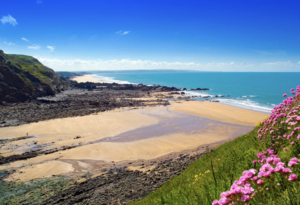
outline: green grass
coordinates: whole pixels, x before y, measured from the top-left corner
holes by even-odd
[[[220,193],[230,189],[232,183],[242,175],[243,171],[254,167],[252,162],[256,157],[256,153],[266,149],[257,139],[257,132],[258,128],[257,127],[252,131],[230,142],[225,143],[211,153],[197,160],[188,166],[186,170],[179,175],[170,180],[159,189],[150,194],[140,201],[129,203],[130,204],[144,205],[149,204],[149,205],[158,204],[196,204],[211,205],[213,200],[219,199]]]
[[[52,78],[54,74],[52,70],[42,64],[36,59],[30,56],[21,55],[7,54],[8,57],[12,64],[16,66],[16,67],[20,67],[21,66],[24,71],[28,72],[37,77],[39,77],[46,80],[49,78]]]
[[[35,81],[39,81],[44,84],[48,84],[50,87],[53,80],[54,75],[55,77],[55,72],[51,69],[47,67],[42,64],[36,59],[33,57],[24,55],[6,54],[0,54],[6,63],[7,62],[9,61],[10,63],[9,67],[19,74],[20,76],[31,89],[33,89],[34,88],[31,82],[35,77]],[[30,76],[32,77],[28,77],[28,75]]]

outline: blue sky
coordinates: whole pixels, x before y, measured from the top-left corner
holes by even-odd
[[[55,70],[88,70],[153,69],[190,69],[210,71],[300,71],[300,0],[258,0],[199,0],[195,1],[159,0],[71,0],[10,0],[1,2],[0,17],[0,49],[8,53],[22,54],[35,56],[42,62]]]

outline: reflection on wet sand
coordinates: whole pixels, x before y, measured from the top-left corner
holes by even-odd
[[[232,128],[233,132],[226,136],[230,138],[238,136],[248,132],[252,130],[254,126],[247,126],[225,123],[197,116],[169,111],[168,107],[166,111],[169,114],[161,115],[153,113],[146,111],[143,113],[159,118],[161,121],[157,124],[143,127],[133,130],[125,132],[113,137],[109,137],[98,140],[92,143],[109,142],[131,142],[150,138],[163,136],[178,133],[184,133],[188,135],[197,134],[203,134],[209,130],[213,130],[219,128]]]

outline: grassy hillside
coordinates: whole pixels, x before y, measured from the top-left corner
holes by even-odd
[[[300,168],[299,164],[300,148],[300,86],[297,86],[297,93],[291,88],[292,97],[287,97],[283,102],[274,108],[269,118],[261,123],[251,132],[221,146],[213,152],[194,162],[180,175],[170,180],[162,187],[150,194],[139,202],[132,202],[131,205],[135,204],[139,205],[166,204],[198,204],[209,205],[246,204],[250,205],[259,204],[265,204],[274,205],[279,204],[296,205],[300,204],[300,184],[299,180]]]
[[[35,76],[39,78],[45,82],[51,84],[51,81],[55,74],[53,70],[47,67],[42,64],[36,59],[30,56],[23,55],[7,54],[8,59],[11,63],[11,64],[20,68],[24,71],[30,73]]]
[[[264,146],[257,140],[257,134],[258,126],[253,131],[238,138],[233,141],[224,144],[209,154],[189,165],[187,169],[181,174],[168,181],[164,186],[150,194],[141,201],[130,203],[131,205],[136,204],[140,205],[167,204],[196,204],[211,205],[213,200],[219,198],[220,193],[230,188],[231,184],[242,174],[245,169],[248,169],[254,166],[252,162],[255,157],[257,152],[264,150]]]
[[[36,58],[29,56],[24,55],[6,54],[0,49],[0,64],[9,67],[11,71],[19,75],[29,88],[33,90],[35,95],[38,96],[53,95],[63,89],[67,89],[69,85],[68,82],[58,75],[51,69],[39,62]]]

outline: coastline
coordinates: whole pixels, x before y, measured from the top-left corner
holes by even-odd
[[[210,96],[212,101],[217,101],[221,104],[252,111],[258,112],[266,114],[270,114],[271,110],[271,109],[264,107],[255,106],[245,105],[244,102],[240,102],[236,100],[228,99],[224,99],[222,95],[218,95],[218,97],[213,96],[215,95],[209,94],[205,94],[201,93],[200,96]],[[91,74],[87,74],[82,76],[73,77],[72,80],[76,81],[79,83],[93,82],[94,83],[104,83],[111,84],[114,82],[108,81],[101,81],[97,78],[95,77]],[[192,101],[194,97],[199,97],[199,94],[194,89],[192,90],[181,90],[185,93],[184,97],[190,98]],[[196,101],[202,101],[207,100],[204,98],[199,98],[201,99],[196,99]],[[121,85],[124,84],[119,82],[119,80],[116,80],[117,83]],[[123,83],[126,84],[130,84],[129,82],[127,83]]]
[[[91,82],[94,83],[111,83],[113,82],[102,81],[101,82],[98,78],[94,77],[90,74],[87,74],[85,75],[72,77],[70,80],[77,81],[79,83]]]
[[[23,182],[48,178],[53,179],[59,176],[66,176],[69,180],[79,182],[72,188],[76,191],[84,189],[81,183],[89,184],[89,190],[96,190],[98,185],[93,184],[110,178],[109,183],[115,186],[130,178],[128,185],[121,193],[126,193],[140,180],[152,181],[152,185],[145,188],[142,184],[136,185],[137,189],[141,189],[148,193],[159,187],[169,179],[181,173],[189,164],[208,153],[222,144],[251,131],[257,122],[266,118],[268,114],[208,101],[196,101],[189,98],[182,97],[177,88],[130,85],[115,84],[111,85],[88,76],[89,80],[94,80],[102,84],[83,83],[79,87],[53,97],[40,99],[40,102],[25,104],[23,106],[35,108],[28,114],[33,119],[25,124],[22,123],[18,126],[11,125],[0,128],[0,141],[2,145],[0,149],[0,171],[15,170],[4,181]],[[34,118],[30,114],[39,112],[41,116],[49,111],[53,112],[53,116],[48,116]],[[29,110],[19,105],[12,105],[11,110],[18,108],[16,113]],[[105,203],[110,203],[118,194],[113,192]],[[56,200],[60,198],[61,193],[63,197],[65,192],[57,192]],[[86,75],[74,78],[80,81],[80,78],[86,80]],[[157,182],[156,177],[165,177]],[[96,89],[90,89],[92,85]],[[168,99],[180,99],[173,101]],[[136,196],[129,200],[135,200]],[[169,171],[165,170],[167,165]]]

